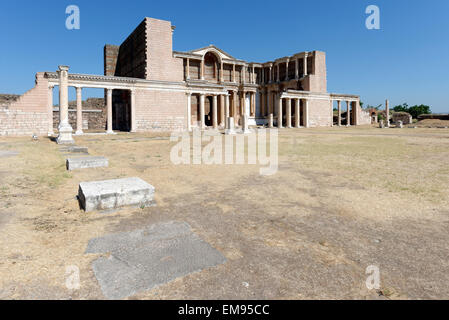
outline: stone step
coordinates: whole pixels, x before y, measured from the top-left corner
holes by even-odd
[[[66,164],[67,170],[71,171],[77,169],[94,168],[103,167],[107,167],[108,165],[108,159],[104,157],[100,156],[84,156],[86,157],[81,157],[67,158],[66,160]]]
[[[81,208],[88,212],[95,210],[104,210],[113,209],[126,206],[151,206],[154,202],[154,196],[155,188],[151,185],[137,177],[133,177],[129,178],[117,179],[110,180],[87,182],[80,182],[78,196]]]

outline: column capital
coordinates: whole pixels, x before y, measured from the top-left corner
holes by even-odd
[[[58,70],[61,71],[68,71],[69,70],[69,66],[61,65],[59,67],[58,65]]]

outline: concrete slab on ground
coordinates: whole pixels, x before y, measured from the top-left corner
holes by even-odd
[[[139,292],[145,291],[183,276],[224,263],[226,259],[222,254],[192,232],[190,226],[183,222],[172,221],[151,225],[143,229],[96,238],[89,241],[86,253],[108,253],[109,257],[100,257],[93,262],[92,267],[103,293],[108,299],[123,299]]]
[[[155,188],[151,185],[136,176],[131,178],[127,178],[87,182],[81,182],[79,186],[78,196],[81,208],[88,212],[95,210],[105,210],[123,207],[124,206],[149,206],[154,204],[154,196]]]
[[[108,160],[106,157],[98,156],[86,156],[84,157],[77,157],[67,158],[66,161],[66,166],[67,170],[71,171],[77,169],[95,168],[102,167],[107,167],[108,165]]]

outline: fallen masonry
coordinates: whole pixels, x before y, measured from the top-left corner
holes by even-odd
[[[103,167],[107,167],[108,165],[108,159],[104,157],[100,156],[84,156],[86,157],[81,157],[67,158],[66,163],[67,170],[71,171],[77,169],[94,168]]]
[[[154,196],[155,188],[151,185],[139,178],[135,177],[130,178],[116,179],[110,180],[87,182],[81,182],[79,185],[78,197],[81,208],[88,212],[96,210],[102,210],[113,209],[126,206],[149,206],[154,204]]]

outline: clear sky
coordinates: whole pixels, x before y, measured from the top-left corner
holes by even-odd
[[[105,43],[120,44],[126,37],[146,16],[169,20],[177,27],[173,40],[173,49],[179,51],[190,50],[213,44],[237,58],[249,61],[263,62],[303,51],[321,50],[327,53],[328,92],[358,94],[365,104],[378,105],[388,98],[393,106],[405,102],[409,104],[429,104],[434,112],[449,112],[449,0],[358,0],[232,1],[151,1],[113,1],[93,0],[15,1],[0,1],[0,93],[23,93],[34,86],[34,73],[41,71],[55,71],[60,64],[69,65],[72,73],[103,74],[103,47]],[[80,8],[81,20],[80,30],[66,30],[66,6],[74,4]],[[380,30],[369,30],[365,27],[366,7],[371,4],[380,7]],[[102,90],[87,91],[84,96],[102,96]]]

